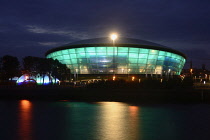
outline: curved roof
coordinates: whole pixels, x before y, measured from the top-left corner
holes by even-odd
[[[115,43],[120,44],[138,44],[145,45],[156,46],[167,47],[156,43],[155,43],[143,40],[130,38],[126,38],[120,37],[121,38],[117,38],[115,42]],[[86,44],[111,44],[112,46],[112,40],[108,37],[104,37],[102,38],[97,38],[82,40],[70,43],[65,45],[65,46],[67,45],[71,45]]]
[[[130,38],[126,38],[120,37],[121,38],[117,38],[115,42],[115,46],[122,47],[133,47],[142,48],[153,49],[166,51],[178,54],[186,58],[186,56],[182,53],[180,52],[165,46],[159,44],[144,40]],[[67,44],[64,45],[56,48],[54,48],[46,52],[46,56],[50,53],[61,50],[73,48],[90,47],[113,46],[113,44],[112,40],[108,37],[105,37],[101,38],[97,38],[82,40],[74,42]]]

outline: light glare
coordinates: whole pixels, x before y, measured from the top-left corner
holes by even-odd
[[[110,38],[113,40],[117,39],[117,34],[111,34]]]

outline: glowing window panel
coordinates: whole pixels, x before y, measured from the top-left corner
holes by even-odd
[[[114,50],[114,48],[112,47],[107,47],[107,52],[113,52]]]
[[[159,55],[161,55],[165,56],[166,52],[164,51],[159,51]]]
[[[79,53],[84,53],[85,52],[85,48],[76,48],[76,52]]]
[[[158,50],[150,50],[149,53],[152,54],[158,54]]]
[[[172,54],[170,52],[166,52],[166,56],[171,57]]]
[[[62,55],[61,51],[57,51],[59,52],[56,52],[56,55]]]
[[[106,54],[107,53],[99,52],[96,54],[99,56],[105,56]]]
[[[62,54],[64,55],[68,55],[69,54],[68,50],[62,50]]]
[[[107,52],[107,55],[111,56],[110,55],[112,56],[114,53],[113,51],[111,52]]]
[[[76,55],[77,54],[71,54],[70,57],[72,59],[77,58]]]
[[[165,56],[158,56],[157,60],[161,60],[164,61],[165,60]]]
[[[157,55],[150,55],[149,54],[148,59],[157,59]]]
[[[129,53],[138,53],[139,52],[139,48],[130,48],[129,51]]]
[[[139,58],[142,58],[147,59],[148,55],[149,54],[139,54]]]
[[[151,60],[153,59],[149,60],[146,62],[149,64],[156,64],[156,60]]]
[[[77,64],[77,59],[71,59],[72,63],[73,64]]]
[[[58,54],[55,52],[53,54],[52,52],[52,57],[54,57]]]
[[[129,58],[138,58],[138,53],[129,53]]]
[[[63,60],[63,56],[57,56],[58,61],[59,60]]]
[[[87,55],[92,57],[97,55],[96,54],[95,52],[94,52],[88,52]]]
[[[129,59],[130,63],[137,63],[138,59]]]
[[[66,59],[70,59],[70,56],[68,55],[63,55],[63,58]]]
[[[75,49],[69,49],[69,53],[71,54],[75,54],[75,52],[76,54]]]
[[[140,53],[149,53],[149,49],[140,49]]]
[[[124,56],[125,57],[129,54],[127,53],[118,53],[118,56],[122,56],[123,57]]]
[[[128,47],[118,47],[118,52],[121,53],[128,53]]]
[[[95,53],[95,47],[87,47],[86,50],[86,52],[90,53],[89,52]]]
[[[106,47],[97,47],[96,50],[98,52],[102,52],[102,53],[106,52]]]
[[[142,64],[146,64],[147,63],[147,59],[140,59],[139,58],[138,63]]]
[[[86,53],[78,53],[77,56],[79,58],[85,58],[86,57]]]

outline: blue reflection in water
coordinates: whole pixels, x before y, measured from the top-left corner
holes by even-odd
[[[210,105],[203,104],[193,105],[166,105],[138,106],[117,102],[103,102],[93,103],[71,102],[47,102],[22,100],[20,101],[0,101],[0,114],[1,112],[0,121],[0,138],[11,140],[15,139],[26,140],[170,140],[180,140],[195,139],[204,140],[210,138]]]

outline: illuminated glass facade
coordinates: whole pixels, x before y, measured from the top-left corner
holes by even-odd
[[[159,47],[152,46],[124,44],[124,45],[120,44],[116,44],[114,48],[112,44],[101,44],[95,45],[88,44],[84,45],[75,45],[77,46],[72,45],[58,48],[50,51],[46,54],[46,57],[59,60],[61,63],[65,64],[70,68],[72,73],[83,74],[142,74],[168,74],[179,75],[186,61],[185,56],[172,50]]]

